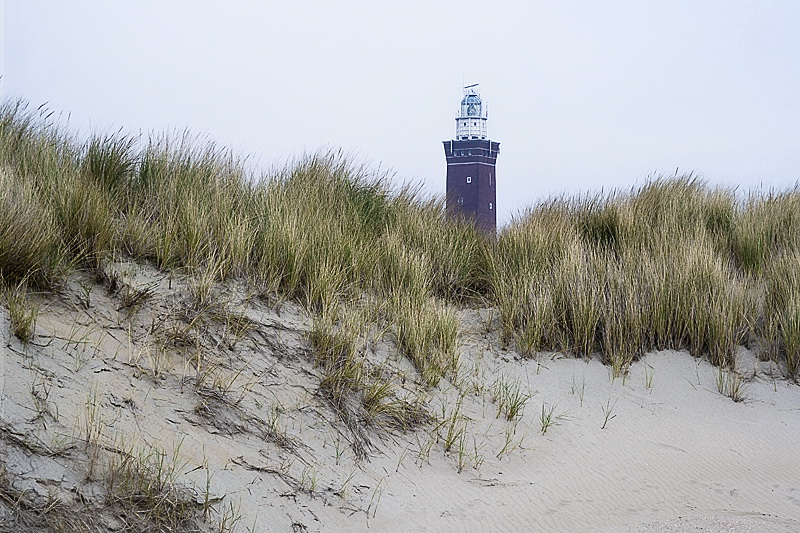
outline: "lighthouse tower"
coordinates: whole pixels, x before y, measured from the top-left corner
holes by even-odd
[[[480,97],[477,84],[464,87],[464,95],[456,119],[456,134],[453,140],[443,141],[447,165],[446,192],[446,211],[449,217],[463,216],[473,221],[478,229],[493,236],[496,231],[496,176],[495,169],[500,143],[488,139],[487,128],[488,112],[485,104]]]

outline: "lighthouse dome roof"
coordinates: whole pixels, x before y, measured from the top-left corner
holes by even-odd
[[[476,94],[472,93],[473,94],[468,94],[464,96],[461,103],[464,104],[468,104],[472,103],[475,104],[479,104],[482,102],[480,96]]]
[[[481,116],[482,112],[482,102],[480,96],[474,93],[470,93],[465,95],[461,102],[462,116]]]

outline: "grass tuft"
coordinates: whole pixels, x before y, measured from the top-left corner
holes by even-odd
[[[522,416],[525,404],[531,398],[531,394],[523,389],[520,381],[511,381],[506,378],[501,378],[494,382],[492,389],[492,401],[496,403],[498,407],[498,417],[501,413],[506,420],[512,421]]]
[[[8,308],[11,329],[11,333],[21,341],[26,344],[34,339],[36,322],[39,310],[37,306],[31,303],[27,296],[27,288],[24,281],[16,286],[7,289],[5,295],[5,302]]]

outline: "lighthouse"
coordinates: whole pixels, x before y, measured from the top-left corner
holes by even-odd
[[[443,141],[447,165],[446,190],[446,212],[449,217],[464,217],[473,221],[477,228],[486,234],[496,235],[496,174],[495,169],[500,143],[489,140],[487,130],[488,113],[486,105],[481,99],[477,84],[464,87],[464,95],[457,113],[455,139]]]

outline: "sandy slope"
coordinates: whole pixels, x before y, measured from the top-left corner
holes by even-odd
[[[757,362],[743,349],[739,356],[746,400],[737,404],[717,391],[718,370],[686,353],[656,352],[635,363],[626,379],[611,380],[609,369],[596,360],[587,362],[547,353],[526,361],[500,347],[490,310],[462,310],[462,369],[457,383],[443,382],[427,395],[430,412],[456,422],[403,434],[370,434],[370,459],[358,460],[351,445],[354,438],[318,393],[319,378],[304,340],[312,320],[290,303],[277,309],[234,286],[225,287],[226,305],[255,326],[240,339],[231,337],[229,325],[213,323],[185,332],[187,283],[136,264],[114,264],[124,288],[148,289],[148,298],[134,310],[121,306],[123,291],[111,292],[88,277],[75,276],[60,295],[43,297],[35,342],[27,348],[9,334],[7,310],[0,308],[0,338],[3,348],[0,460],[7,481],[32,502],[63,501],[67,506],[103,499],[103,465],[118,451],[158,449],[178,458],[177,481],[193,490],[198,500],[214,502],[216,517],[240,515],[239,530],[274,531],[572,531],[613,532],[702,531],[800,532],[800,387],[771,376],[769,365]],[[492,391],[499,379],[530,395],[519,420],[500,419]],[[374,345],[369,357],[413,375],[413,369],[385,339]],[[181,333],[193,335],[209,364],[198,374],[188,362],[194,352],[178,342]],[[0,529],[13,530],[11,511],[0,504]],[[460,436],[448,453],[443,448],[450,426]],[[555,422],[542,434],[542,406]],[[93,430],[102,452],[85,443]],[[102,526],[111,531],[119,524],[109,515]],[[459,416],[451,415],[463,394]],[[174,343],[164,350],[164,334]]]
[[[735,404],[715,392],[715,371],[683,354],[663,353],[650,356],[647,361],[655,368],[653,393],[645,391],[643,365],[636,365],[627,384],[609,382],[606,369],[596,363],[560,360],[536,374],[534,364],[513,365],[519,373],[527,373],[535,392],[522,423],[533,425],[532,435],[525,441],[526,448],[501,461],[488,459],[479,471],[460,475],[421,475],[408,479],[419,501],[437,503],[415,507],[421,530],[451,530],[622,531],[660,531],[654,523],[691,518],[724,517],[760,524],[756,530],[797,531],[800,524],[800,469],[792,459],[800,439],[800,414],[796,390],[781,383],[776,393],[768,381],[748,384],[749,403]],[[544,402],[552,403],[567,417],[543,436],[537,432],[536,408]],[[402,530],[389,510],[381,508],[385,520],[377,530]],[[573,374],[579,384],[587,378],[583,406],[571,391]],[[602,408],[610,401],[615,417],[601,430],[604,414]]]

